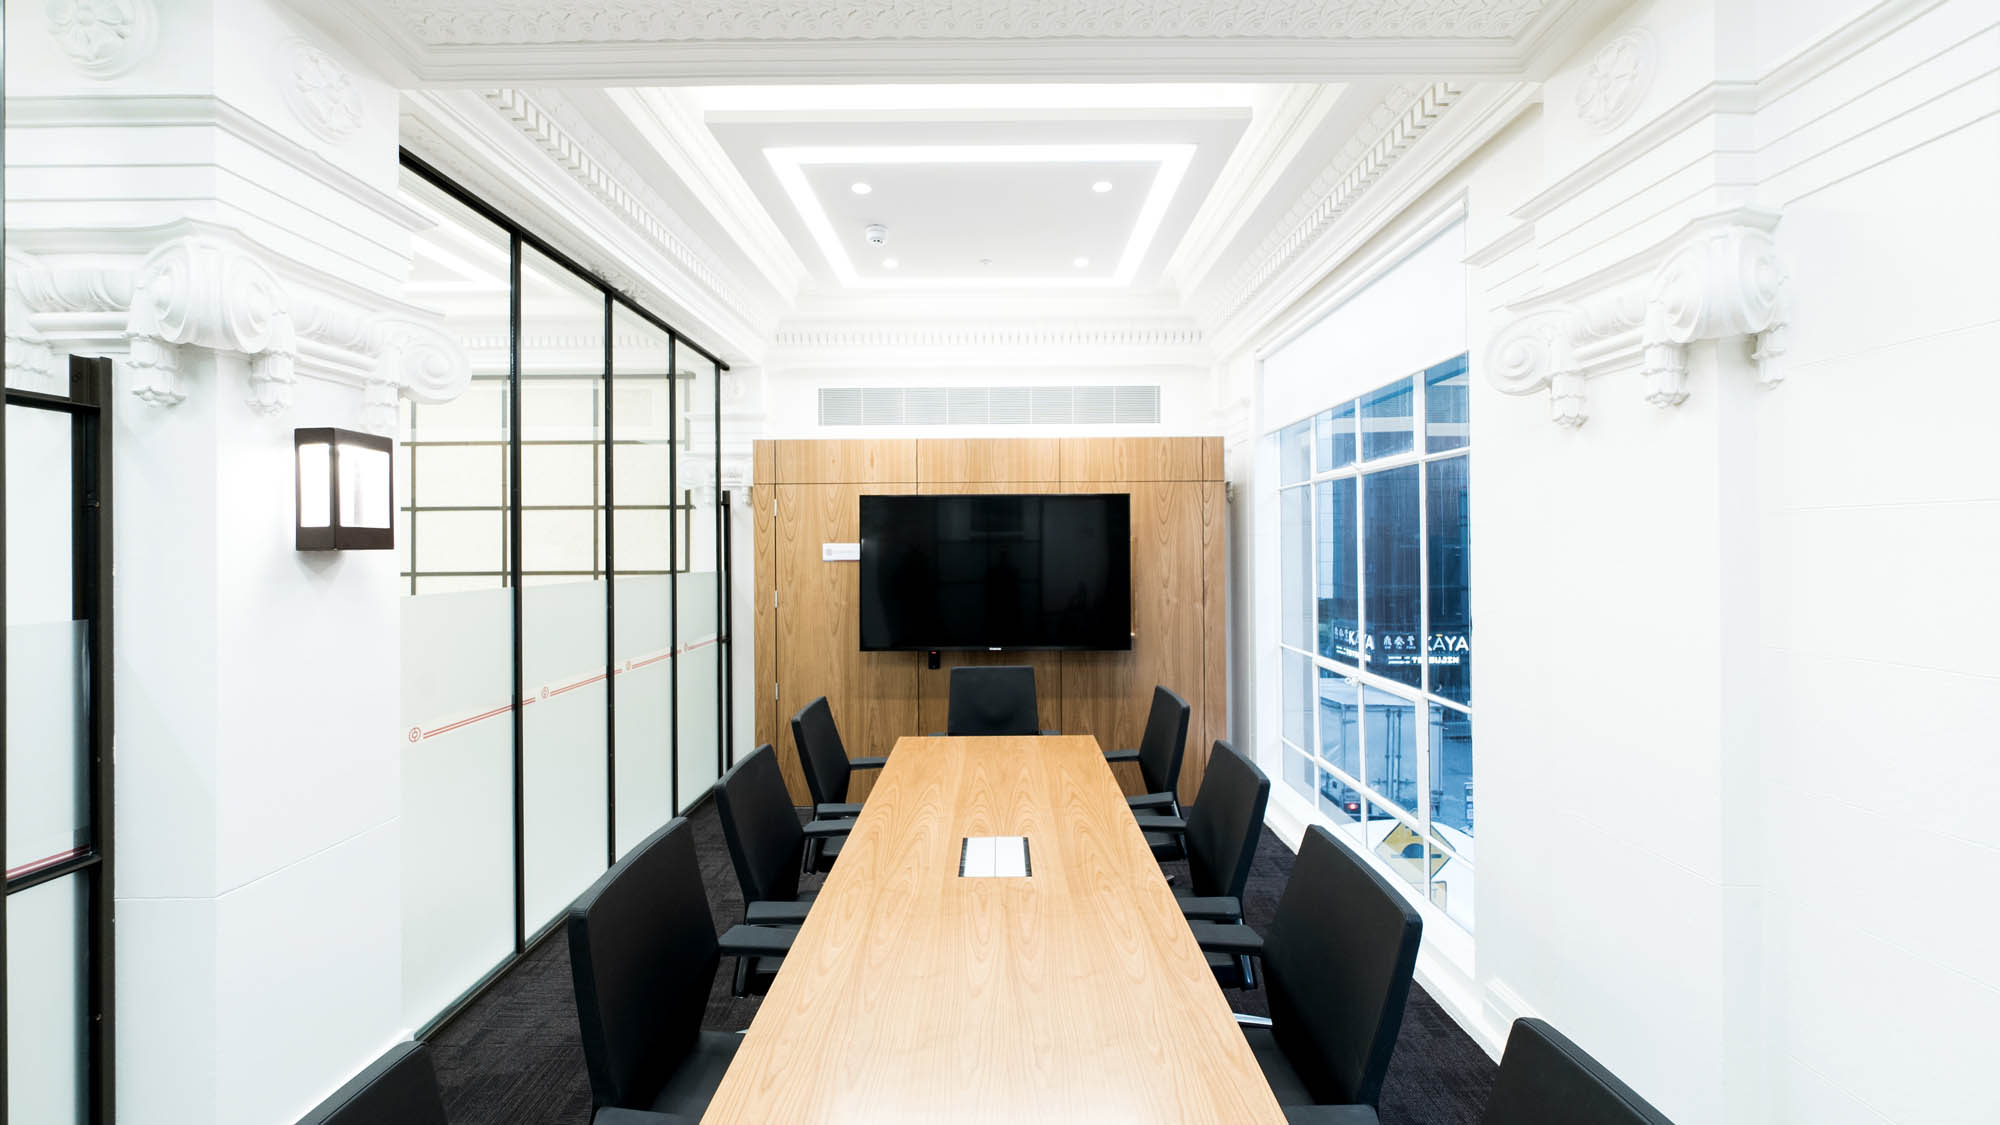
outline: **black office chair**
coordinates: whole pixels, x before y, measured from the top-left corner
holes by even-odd
[[[677,818],[639,844],[571,905],[566,921],[578,1018],[591,1086],[595,1125],[648,1120],[611,1112],[617,1110],[702,1116],[741,1040],[736,1034],[701,1031],[700,1025],[720,956],[775,963],[790,947],[793,928],[735,926],[717,940],[687,819]]]
[[[429,1049],[424,1043],[400,1042],[299,1120],[298,1125],[448,1125]]]
[[[1672,1125],[1671,1121],[1569,1039],[1539,1019],[1520,1019],[1513,1024],[1498,1074],[1481,1125]]]
[[[1183,854],[1189,864],[1189,882],[1178,902],[1189,920],[1234,923],[1243,919],[1241,900],[1261,836],[1270,787],[1268,775],[1224,740],[1215,742],[1197,801],[1188,806],[1184,818],[1137,813],[1137,818],[1155,852],[1170,850]],[[1209,960],[1222,987],[1250,989],[1257,987],[1254,963],[1249,957],[1210,954]]]
[[[808,906],[799,893],[800,874],[831,870],[840,842],[855,823],[851,820],[816,820],[801,826],[771,745],[761,745],[726,772],[714,787],[717,811],[729,853],[743,892],[746,925],[802,923]]]
[[[1105,756],[1109,762],[1135,762],[1138,766],[1147,792],[1143,795],[1128,797],[1128,803],[1136,809],[1166,809],[1170,812],[1179,812],[1176,789],[1183,759],[1191,708],[1178,695],[1163,686],[1156,686],[1139,749],[1108,751]]]
[[[791,727],[809,789],[813,798],[815,819],[859,815],[861,804],[846,802],[852,770],[880,768],[886,764],[886,757],[849,758],[835,723],[827,700],[823,695],[809,703],[791,718]]]
[[[1375,1106],[1404,1012],[1423,926],[1417,911],[1386,880],[1322,826],[1312,826],[1306,834],[1267,935],[1261,939],[1247,926],[1191,921],[1200,946],[1207,952],[1261,957],[1271,1015],[1267,1021],[1239,1017],[1256,1058],[1281,1106]],[[1298,1114],[1297,1121],[1366,1121],[1359,1113],[1337,1114]]]
[[[1058,732],[1039,729],[1034,670],[1031,666],[959,666],[951,669],[946,736],[1013,736],[1052,735]]]

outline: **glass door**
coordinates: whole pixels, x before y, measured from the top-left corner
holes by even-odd
[[[110,360],[71,358],[68,394],[11,386],[5,390],[5,832],[6,902],[4,929],[6,1000],[6,1119],[14,1122],[95,1123],[111,1121],[112,982],[110,472],[108,432],[101,412],[112,387]]]

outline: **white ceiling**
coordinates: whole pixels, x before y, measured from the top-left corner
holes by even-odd
[[[1132,85],[1089,87],[1013,86],[732,88],[649,92],[646,97],[682,99],[698,116],[770,222],[780,230],[820,291],[1110,290],[1158,287],[1164,267],[1251,122],[1254,106],[1273,97],[1274,88],[1228,85],[1201,87]],[[887,230],[883,246],[870,245],[866,231],[876,224]]]

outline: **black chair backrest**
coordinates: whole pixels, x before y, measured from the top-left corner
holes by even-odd
[[[299,1120],[299,1125],[448,1125],[428,1046],[422,1043],[404,1042],[395,1046]]]
[[[1224,740],[1215,741],[1198,797],[1186,812],[1186,847],[1190,871],[1190,889],[1195,896],[1242,896],[1261,835],[1270,786],[1268,775]]]
[[[1482,1125],[1673,1125],[1668,1119],[1579,1047],[1542,1020],[1520,1018],[1512,1027],[1498,1075],[1482,1119]]]
[[[715,787],[717,810],[730,856],[746,901],[793,901],[797,896],[805,837],[771,745],[761,745],[726,772]]]
[[[1190,714],[1189,705],[1175,693],[1163,686],[1156,686],[1139,750],[1138,765],[1148,793],[1175,792],[1181,769]]]
[[[717,936],[701,877],[688,820],[678,817],[634,848],[573,903],[566,917],[576,1003],[595,1106],[648,1107],[697,1037],[719,957]]]
[[[1036,735],[1040,732],[1033,669],[1029,666],[959,666],[951,670],[946,734],[952,736]]]
[[[1265,939],[1266,984],[1273,1036],[1305,1080],[1314,1103],[1376,1105],[1401,1022],[1421,936],[1421,916],[1384,878],[1322,826],[1312,826],[1306,834]]]
[[[791,718],[791,727],[809,789],[815,804],[845,802],[851,770],[848,757],[826,698],[822,696],[810,702]]]

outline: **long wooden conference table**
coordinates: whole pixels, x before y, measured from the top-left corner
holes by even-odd
[[[704,1118],[705,1123],[1191,1122],[1282,1124],[1282,1114],[1093,737],[899,739]],[[966,838],[1026,836],[1026,876],[962,877]]]

